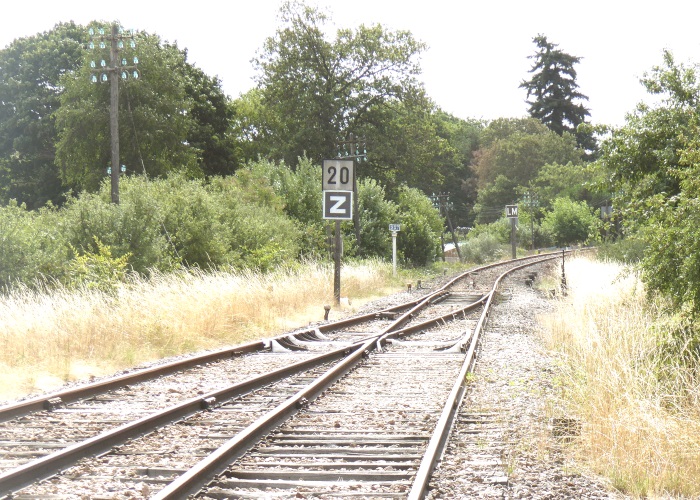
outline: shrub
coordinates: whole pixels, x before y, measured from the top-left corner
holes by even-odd
[[[565,246],[587,242],[590,237],[596,233],[600,222],[591,209],[585,202],[576,202],[566,198],[558,198],[553,202],[552,211],[546,214],[542,225],[545,230],[552,234],[555,244],[561,246]]]
[[[393,223],[397,223],[399,219],[398,208],[396,204],[386,199],[384,189],[376,180],[366,179],[358,182],[359,198],[359,212],[361,245],[358,252],[361,257],[378,257],[384,259],[392,258],[392,239],[388,226]],[[354,231],[351,236],[354,241]]]
[[[62,276],[65,271],[64,264],[69,258],[70,252],[64,230],[64,224],[57,210],[50,206],[37,211],[28,211],[25,206],[12,201],[6,207],[0,207],[0,286],[6,287],[17,282],[30,283],[41,275],[50,276]]]
[[[127,274],[127,266],[130,253],[117,258],[112,257],[111,249],[95,238],[95,244],[98,249],[97,253],[86,252],[82,256],[76,251],[76,256],[68,264],[69,285],[76,288],[84,287],[91,290],[98,290],[106,292],[115,291],[119,284],[123,282]]]
[[[480,264],[501,258],[505,253],[504,246],[495,235],[487,232],[483,232],[467,239],[465,243],[460,246],[462,257],[466,262],[472,262],[476,264]]]
[[[431,262],[439,255],[440,237],[444,227],[442,219],[428,198],[421,192],[415,188],[402,187],[399,191],[398,206],[401,228],[398,237],[397,245],[398,251],[409,264],[418,265],[425,265]]]

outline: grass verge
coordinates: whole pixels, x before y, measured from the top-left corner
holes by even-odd
[[[0,400],[7,400],[38,391],[52,390],[69,381],[104,375],[165,357],[241,343],[269,336],[324,319],[324,304],[333,305],[333,268],[328,264],[310,263],[264,274],[253,272],[207,272],[193,271],[154,275],[148,279],[134,278],[111,294],[92,289],[47,288],[43,290],[19,289],[0,297]],[[341,285],[342,295],[349,298],[340,308],[333,306],[331,319],[353,312],[362,302],[397,290],[400,280],[392,280],[392,266],[377,260],[343,265]]]
[[[700,364],[682,344],[674,352],[659,347],[669,345],[674,319],[664,314],[666,309],[660,299],[649,300],[635,274],[624,274],[620,265],[578,258],[565,264],[569,295],[561,301],[556,313],[541,319],[545,341],[561,360],[560,400],[551,406],[557,409],[553,417],[573,416],[581,421],[580,437],[571,444],[570,451],[582,465],[609,478],[617,489],[635,497],[697,497],[700,493],[700,390],[698,379]]]

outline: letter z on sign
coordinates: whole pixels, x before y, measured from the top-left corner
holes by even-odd
[[[352,220],[352,198],[353,192],[349,191],[323,191],[323,218],[327,219],[348,220]]]

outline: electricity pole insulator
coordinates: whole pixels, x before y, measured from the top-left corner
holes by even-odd
[[[120,162],[119,147],[118,104],[119,106],[119,76],[117,72],[118,43],[118,28],[116,24],[112,24],[110,56],[110,70],[109,74],[110,82],[110,124],[111,146],[111,201],[115,204],[119,204],[119,178],[120,174],[119,167]]]
[[[109,172],[111,183],[111,201],[115,204],[119,204],[119,180],[120,174],[124,169],[120,169],[119,132],[118,112],[119,108],[119,78],[131,77],[135,79],[139,79],[139,73],[136,67],[139,58],[133,56],[133,65],[128,65],[126,58],[120,60],[119,53],[124,47],[124,39],[131,39],[130,47],[134,49],[133,32],[124,35],[118,24],[114,23],[111,27],[111,32],[107,36],[102,28],[98,29],[99,48],[106,48],[109,41],[110,53],[108,67],[103,59],[99,66],[92,60],[91,65],[94,73],[100,73],[100,78],[96,74],[92,74],[92,82],[110,82],[110,105],[109,109],[110,123],[110,168]],[[91,27],[88,34],[95,36],[95,32]],[[94,48],[95,44],[91,41],[90,48]]]

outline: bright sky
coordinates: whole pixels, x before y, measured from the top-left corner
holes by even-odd
[[[680,63],[700,63],[700,3],[687,0],[666,0],[662,2],[615,0],[590,0],[586,1],[544,0],[533,2],[522,0],[432,0],[428,2],[400,0],[307,0],[308,5],[327,6],[337,27],[379,23],[390,29],[406,29],[430,47],[422,56],[423,79],[428,94],[442,109],[459,117],[491,119],[526,116],[525,92],[517,86],[528,77],[532,61],[527,58],[536,51],[531,38],[541,33],[567,53],[584,58],[577,68],[580,91],[589,97],[588,105],[593,123],[621,125],[626,114],[647,97],[638,80],[644,73],[662,62],[662,49],[670,49]],[[210,75],[220,77],[225,92],[234,98],[252,88],[254,74],[250,61],[268,36],[272,36],[279,25],[277,17],[281,0],[199,0],[190,2],[133,0],[22,0],[4,2],[0,9],[0,48],[4,48],[15,39],[49,30],[58,22],[71,20],[86,25],[90,20],[119,21],[126,28],[148,31],[188,49],[189,61]]]

